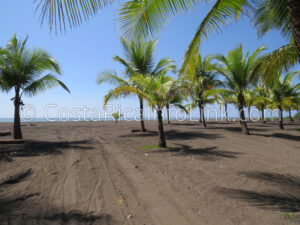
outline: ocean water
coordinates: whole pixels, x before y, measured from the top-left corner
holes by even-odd
[[[89,121],[113,121],[113,118],[102,118],[97,120],[93,119],[86,119],[78,120],[78,118],[60,119],[62,118],[51,118],[47,119],[43,118],[36,118],[28,120],[26,119],[22,119],[21,117],[21,122],[70,122]],[[178,118],[176,119],[172,117],[169,119],[173,120],[182,121],[199,121],[199,118],[195,117],[196,118]],[[13,122],[13,118],[0,118],[0,123],[3,122],[7,123],[8,121],[9,123]],[[146,121],[151,121],[158,120],[155,118],[147,118],[147,117],[143,119]],[[127,121],[139,121],[138,119],[134,118],[126,118],[126,122]],[[216,121],[217,118],[206,118],[207,121]],[[120,121],[124,121],[125,119],[121,117]],[[217,119],[219,122],[220,120],[220,118]],[[235,118],[229,118],[232,119],[237,119]],[[225,121],[225,117],[223,120]],[[166,118],[163,119],[166,120]]]
[[[21,122],[67,122],[84,121],[90,121],[93,119],[79,120],[78,119],[78,118],[61,119],[59,118],[51,118],[47,119],[43,118],[35,118],[33,119],[29,119],[31,120],[25,119],[21,119]],[[13,122],[14,119],[12,118],[0,118],[0,123],[3,122]],[[95,120],[96,121],[113,121],[113,119],[107,119],[109,118],[105,119]]]

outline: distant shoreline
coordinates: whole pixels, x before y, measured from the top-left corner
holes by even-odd
[[[25,120],[21,119],[22,124],[23,123],[50,122],[48,123],[55,122],[114,122],[114,120],[109,118],[105,119],[105,118],[98,120],[89,119],[85,120],[78,120],[78,118],[71,118],[67,120],[63,120],[58,118],[48,118],[51,120],[48,120],[44,118],[36,118],[32,120]],[[199,121],[199,118],[192,118],[192,120],[188,119],[179,118],[179,119],[172,118],[169,120],[173,121],[184,122],[190,121],[191,122],[195,122]],[[207,122],[226,122],[226,120],[224,117],[222,121],[219,117],[216,121],[216,118],[206,118]],[[0,123],[12,123],[14,119],[12,118],[0,118]],[[117,120],[121,122],[123,121],[132,122],[136,122],[140,121],[139,119],[129,118],[125,119],[127,120],[123,119]],[[154,118],[149,118],[151,119],[144,118],[145,122],[150,121],[155,121],[158,119]],[[234,119],[236,121],[240,120],[236,117],[232,117],[234,118],[229,118],[231,121],[232,123]],[[164,120],[167,120],[167,118],[164,118]]]

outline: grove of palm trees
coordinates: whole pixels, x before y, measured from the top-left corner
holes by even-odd
[[[300,223],[300,133],[300,2],[296,0],[121,0],[38,0],[31,3],[3,3],[3,36],[0,41],[0,131],[0,225],[68,224],[119,225],[188,225],[251,224],[275,225]]]

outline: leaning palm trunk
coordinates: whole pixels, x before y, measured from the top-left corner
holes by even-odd
[[[300,1],[298,0],[288,0],[288,9],[290,14],[292,30],[293,30],[293,35],[295,43],[297,50],[299,60],[300,62]]]
[[[244,97],[242,93],[239,93],[238,97],[239,105],[239,109],[240,123],[242,126],[242,131],[245,135],[249,135],[250,134],[249,131],[245,117],[244,108]]]
[[[284,129],[283,122],[283,118],[282,107],[280,106],[278,106],[279,112],[279,127],[280,129]]]
[[[168,103],[166,106],[167,112],[167,116],[168,124],[172,123],[170,121],[170,107]]]
[[[23,138],[21,129],[20,114],[20,110],[21,100],[19,96],[19,89],[16,89],[16,94],[14,100],[14,105],[15,109],[14,114],[13,134],[14,139],[21,139]]]
[[[144,117],[143,112],[144,111],[143,98],[139,97],[140,105],[140,115],[141,129],[142,132],[146,132],[144,121]]]
[[[164,131],[163,125],[162,110],[160,109],[157,110],[158,122],[158,146],[161,147],[165,148],[166,147],[166,143]]]
[[[290,121],[293,122],[294,120],[292,117],[291,113],[291,109],[288,109],[289,117]]]

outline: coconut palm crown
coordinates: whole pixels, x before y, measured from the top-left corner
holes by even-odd
[[[42,75],[46,72],[53,72],[60,75],[60,68],[57,62],[46,52],[40,49],[30,49],[26,48],[27,38],[22,41],[17,39],[15,34],[4,48],[0,49],[0,77],[3,89],[8,92],[8,91],[13,90],[15,94],[13,99],[15,108],[14,119],[14,130],[13,134],[15,139],[23,139],[20,124],[20,108],[23,104],[21,96],[26,95],[30,97],[48,89],[59,85],[60,86],[67,91],[70,92],[64,83],[57,79],[53,73]]]
[[[118,87],[129,86],[133,86],[139,88],[138,84],[135,84],[131,78],[138,74],[146,77],[155,76],[160,73],[164,71],[173,71],[176,67],[173,61],[168,58],[161,58],[157,64],[154,63],[154,55],[155,47],[157,42],[152,40],[148,41],[142,41],[141,39],[133,40],[127,42],[125,39],[121,38],[121,42],[123,46],[125,54],[125,58],[116,55],[113,59],[123,65],[125,69],[124,74],[124,78],[118,76],[116,72],[103,71],[99,75],[97,81],[98,84],[102,84],[104,82],[110,83]],[[141,131],[144,132],[146,131],[143,114],[144,109],[143,98],[142,96],[138,95],[140,106],[140,111]],[[105,96],[105,104],[111,99],[115,96],[110,94],[111,92]]]
[[[292,72],[294,73],[290,73],[286,74],[283,78],[279,73],[273,85],[270,89],[270,94],[271,104],[268,106],[274,109],[278,109],[279,111],[279,127],[280,129],[284,129],[283,120],[283,110],[289,108],[293,102],[293,101],[297,100],[300,96],[300,84],[296,85],[292,83],[292,80],[296,74],[299,74],[299,72]]]
[[[243,132],[245,134],[249,134],[249,132],[245,118],[244,108],[245,104],[245,91],[249,90],[252,87],[258,82],[263,61],[264,61],[264,56],[261,56],[261,52],[265,50],[264,45],[258,48],[251,55],[248,51],[244,56],[243,47],[244,46],[240,45],[234,49],[228,52],[227,56],[219,55],[214,56],[220,63],[215,66],[219,73],[225,77],[227,85],[230,90],[234,91],[236,97],[238,101],[238,105]]]
[[[204,108],[205,104],[213,103],[216,99],[215,92],[216,92],[215,88],[221,86],[222,82],[217,79],[218,74],[214,67],[211,63],[213,57],[209,55],[203,58],[199,53],[194,55],[187,68],[183,74],[184,83],[189,87],[190,92],[190,96],[192,100],[192,104],[189,104],[190,108],[198,107],[200,115],[200,121],[205,128],[206,124],[204,116]]]

